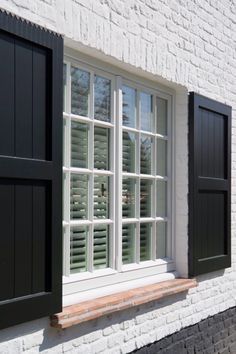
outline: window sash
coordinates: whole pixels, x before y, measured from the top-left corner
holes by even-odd
[[[168,145],[167,170],[167,176],[157,176],[153,170],[151,175],[136,173],[123,172],[123,177],[136,177],[144,179],[151,179],[154,184],[156,180],[166,180],[168,185],[167,191],[168,207],[168,217],[157,217],[153,214],[148,218],[128,218],[124,219],[116,218],[119,214],[117,210],[113,210],[114,223],[112,219],[106,219],[102,220],[102,224],[112,224],[114,235],[113,233],[111,248],[111,257],[112,259],[111,266],[114,272],[137,267],[137,270],[140,266],[146,267],[149,261],[143,262],[139,265],[139,257],[137,254],[137,246],[135,246],[136,252],[136,263],[130,264],[122,265],[122,225],[135,223],[136,235],[139,235],[140,223],[150,222],[152,226],[152,254],[150,258],[150,262],[155,261],[157,266],[160,261],[156,259],[156,239],[154,236],[156,233],[156,222],[165,222],[168,224],[167,247],[167,261],[172,258],[171,222],[172,218],[171,209],[172,205],[171,198],[172,181],[171,174],[171,145],[172,141],[171,128],[171,103],[170,96],[158,93],[154,90],[150,90],[145,87],[119,77],[116,78],[96,68],[92,72],[93,76],[95,72],[104,77],[109,77],[112,83],[111,93],[112,99],[112,111],[113,113],[111,122],[97,121],[92,119],[93,112],[89,112],[89,117],[83,117],[74,115],[69,113],[70,93],[68,89],[70,85],[68,74],[70,63],[77,65],[78,67],[91,72],[91,68],[76,61],[69,60],[67,63],[67,83],[66,100],[64,116],[64,121],[66,128],[67,136],[64,137],[66,148],[70,145],[70,131],[71,120],[108,128],[113,129],[113,141],[118,140],[117,136],[123,131],[136,133],[140,137],[141,133],[155,139],[153,149],[155,158],[156,142],[157,138],[165,140]],[[117,121],[122,121],[122,108],[119,112],[120,99],[119,90],[121,91],[123,85],[132,87],[140,93],[140,90],[153,96],[152,100],[153,110],[152,114],[156,117],[156,101],[157,97],[164,98],[167,102],[168,108],[167,131],[167,135],[163,135],[156,132],[144,131],[117,123]],[[64,242],[65,247],[64,252],[64,275],[79,279],[86,278],[86,274],[82,274],[70,275],[68,269],[69,228],[85,224],[92,228],[92,224],[90,220],[72,221],[68,218],[68,203],[65,203],[64,222],[64,229],[65,233]],[[118,166],[113,166],[112,171],[102,171],[96,170],[95,174],[109,175],[113,176],[113,184],[112,189],[113,193],[113,197],[118,205],[122,197],[121,193],[116,192],[123,189],[118,186],[122,181],[122,172],[114,173]],[[84,173],[91,175],[93,172],[92,168],[84,169],[70,167],[70,160],[67,153],[65,157],[64,173],[66,182],[65,181],[64,194],[66,195],[68,188],[68,181],[71,173]],[[95,220],[94,225],[101,222],[99,220]],[[93,95],[92,87],[89,94]],[[116,93],[116,101],[113,99]],[[117,118],[115,123],[114,119],[115,115]],[[115,156],[115,150],[111,153]],[[118,159],[122,160],[121,155]],[[118,143],[120,148],[121,142]],[[90,274],[87,274],[88,279]],[[137,243],[139,241],[137,236]]]

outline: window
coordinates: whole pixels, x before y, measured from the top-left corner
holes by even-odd
[[[70,58],[65,60],[64,69],[64,221],[64,272],[66,285],[80,280],[80,290],[93,287],[90,278],[104,277],[104,281],[100,279],[100,284],[114,283],[118,280],[136,278],[144,275],[171,270],[173,266],[171,229],[172,225],[171,200],[171,147],[172,143],[171,122],[171,96],[155,89],[147,85],[143,85],[116,73],[82,63]]]

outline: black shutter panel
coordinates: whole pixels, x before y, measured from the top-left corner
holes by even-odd
[[[189,98],[189,268],[190,276],[193,276],[217,270],[231,266],[231,107],[191,92]]]
[[[62,303],[62,217],[61,213],[62,207],[62,82],[63,58],[63,39],[58,35],[27,22],[5,13],[0,10],[0,168],[0,277],[1,281],[0,292],[0,328],[31,320],[61,311]]]

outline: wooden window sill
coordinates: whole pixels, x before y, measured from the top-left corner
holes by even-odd
[[[62,312],[54,315],[51,318],[51,326],[56,328],[63,329],[91,320],[119,311],[135,306],[162,299],[168,296],[184,292],[198,285],[195,279],[183,279],[179,278],[154,284],[145,286],[122,292],[87,301],[82,302],[78,304],[64,307]]]

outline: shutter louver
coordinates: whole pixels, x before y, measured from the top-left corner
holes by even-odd
[[[129,224],[125,225],[123,225],[122,230],[122,260],[123,264],[129,264],[134,262],[135,258],[135,225]]]
[[[70,209],[71,219],[87,219],[87,215],[88,195],[88,176],[86,175],[77,175],[73,174],[72,176],[71,174],[71,182],[70,203]]]
[[[105,176],[95,176],[94,179],[94,218],[97,219],[108,219],[109,217],[109,197],[108,199],[109,193],[109,177]]]
[[[123,218],[130,218],[135,217],[135,179],[129,178],[123,178],[122,200],[122,210]]]
[[[70,253],[70,265],[71,273],[73,273],[82,272],[87,270],[87,261],[86,257],[87,253],[88,228],[86,226],[84,227],[75,227],[71,229]]]
[[[231,107],[191,92],[189,99],[189,158],[190,164],[189,177],[189,271],[191,276],[206,273],[231,266],[231,223],[230,219],[231,215]]]
[[[109,237],[109,226],[107,225],[100,225],[98,226],[94,226],[94,241],[93,245],[94,263],[94,269],[106,268],[109,266],[108,261],[108,257]]]
[[[150,217],[151,215],[151,188],[152,182],[148,180],[144,179],[141,179],[140,182],[140,216],[143,217]]]
[[[141,223],[140,226],[140,261],[145,261],[150,259],[151,257],[151,224],[147,223]]]
[[[94,167],[97,169],[108,170],[109,168],[109,129],[94,126]]]
[[[128,172],[134,172],[135,170],[135,134],[128,132],[123,132],[123,171]]]
[[[2,227],[0,238],[0,274],[1,278],[0,301],[0,328],[6,327],[52,314],[62,310],[62,198],[62,136],[63,72],[63,40],[60,36],[11,15],[4,13],[0,10],[0,127],[0,193],[1,205],[0,220]]]
[[[72,121],[71,124],[71,166],[81,168],[87,168],[88,162],[88,128],[87,124],[80,123]]]
[[[151,138],[143,135],[141,136],[140,155],[140,169],[142,174],[151,174]]]

